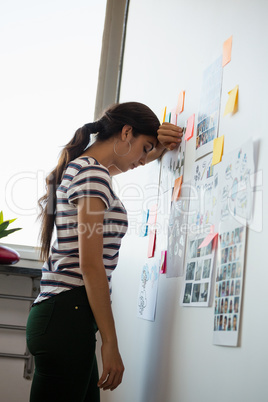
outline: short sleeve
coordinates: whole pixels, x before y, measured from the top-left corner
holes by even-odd
[[[83,197],[96,197],[101,198],[105,205],[107,209],[109,209],[114,199],[113,192],[111,186],[111,178],[107,170],[103,167],[99,165],[87,165],[80,168],[73,177],[68,187],[67,192],[67,198],[69,204],[74,205],[76,200]],[[70,172],[66,172],[67,175],[74,172]],[[71,165],[69,169],[73,168]]]

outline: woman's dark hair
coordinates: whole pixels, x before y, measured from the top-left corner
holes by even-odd
[[[40,255],[41,259],[46,260],[49,255],[51,240],[54,227],[56,208],[56,191],[62,179],[63,174],[68,164],[82,154],[89,144],[91,134],[97,134],[97,141],[104,141],[119,133],[125,125],[131,125],[134,138],[140,134],[157,137],[157,133],[160,123],[157,117],[149,107],[141,103],[135,102],[125,102],[127,103],[115,104],[108,108],[103,114],[100,119],[94,122],[86,124],[75,132],[74,136],[63,149],[60,155],[58,163],[54,170],[46,177],[46,194],[39,199],[38,203],[41,209],[39,216],[41,220],[40,240],[41,246],[41,251]]]

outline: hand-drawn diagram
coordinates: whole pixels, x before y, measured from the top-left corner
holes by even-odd
[[[218,172],[216,167],[211,165],[212,159],[212,155],[209,155],[194,163],[194,165],[191,186],[191,191],[188,223],[190,232],[198,232],[209,226],[217,224],[218,214],[218,208],[217,203],[218,199],[219,187]]]
[[[221,165],[221,177],[220,206],[220,216],[221,220],[232,218],[241,223],[244,224],[250,220],[252,211],[253,197],[250,177],[254,172],[253,149],[252,141],[249,141],[241,146],[240,148],[224,156]]]
[[[138,317],[149,320],[154,321],[158,286],[159,274],[160,260],[158,254],[157,256],[149,259],[144,265],[142,269],[139,288],[137,308],[137,313]]]
[[[186,244],[186,238],[187,230],[186,230],[188,218],[189,203],[190,183],[182,184],[181,191],[181,195],[178,201],[173,201],[171,206],[171,210],[169,219],[168,232],[167,258],[166,277],[172,277],[183,276],[184,266],[184,259]]]

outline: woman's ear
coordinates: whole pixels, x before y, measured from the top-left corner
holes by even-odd
[[[128,125],[124,125],[121,132],[121,137],[122,141],[130,140],[132,137],[132,133],[133,131],[132,126]]]

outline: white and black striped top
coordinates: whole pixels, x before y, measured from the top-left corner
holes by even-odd
[[[55,221],[57,237],[51,248],[50,256],[48,260],[44,265],[42,269],[42,274],[40,292],[34,304],[65,291],[84,285],[82,274],[79,265],[78,230],[83,230],[83,227],[78,229],[77,214],[77,208],[75,200],[82,197],[100,197],[104,202],[106,207],[103,224],[103,262],[105,267],[111,294],[111,275],[117,264],[119,251],[121,240],[126,233],[128,224],[126,211],[123,205],[112,189],[111,178],[107,169],[91,157],[80,157],[69,163],[65,172],[61,183],[57,190],[57,196],[56,217]]]

